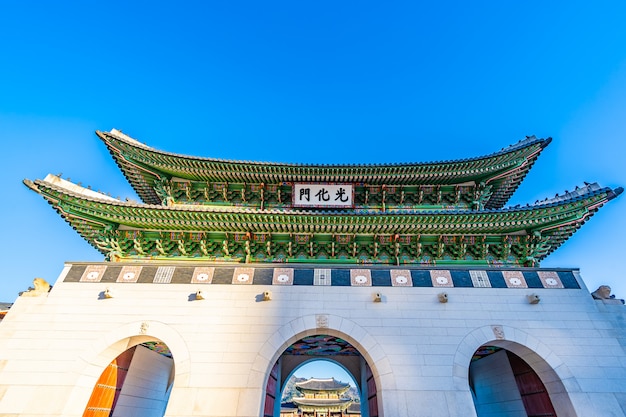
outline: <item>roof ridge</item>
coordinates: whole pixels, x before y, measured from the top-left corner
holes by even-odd
[[[161,150],[150,146],[137,140],[117,129],[113,128],[110,132],[97,130],[96,133],[102,140],[106,141],[104,136],[109,135],[113,136],[129,144],[160,154],[187,159],[196,159],[204,161],[219,162],[238,164],[267,165],[276,165],[300,167],[312,166],[313,167],[364,167],[405,166],[418,166],[435,165],[451,163],[461,163],[491,158],[500,155],[516,151],[532,145],[536,143],[542,143],[542,149],[546,147],[552,141],[552,137],[544,138],[537,138],[535,135],[527,136],[515,143],[507,146],[497,151],[488,154],[465,158],[436,160],[419,162],[413,161],[404,162],[372,163],[330,164],[318,163],[296,162],[258,161],[253,161],[234,159],[209,157],[179,153]]]

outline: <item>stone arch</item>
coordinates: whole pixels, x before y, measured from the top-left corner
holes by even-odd
[[[578,385],[573,375],[569,369],[550,347],[531,335],[519,329],[509,326],[494,325],[480,327],[467,334],[459,344],[454,359],[453,371],[455,388],[464,391],[470,391],[469,376],[469,369],[472,356],[481,346],[488,345],[499,347],[507,350],[518,356],[530,366],[543,382],[558,415],[577,416],[569,396],[569,392],[577,392]]]
[[[395,385],[392,378],[386,378],[390,373],[389,361],[381,345],[363,328],[356,323],[343,317],[327,314],[316,314],[297,318],[287,323],[280,328],[264,343],[255,360],[249,376],[248,386],[260,387],[258,393],[259,406],[258,410],[259,416],[263,416],[265,397],[265,390],[273,370],[274,366],[285,350],[292,344],[305,337],[323,334],[340,337],[356,348],[369,366],[374,380],[377,387],[379,416],[383,416],[383,404],[384,400],[381,388],[394,389]],[[353,375],[356,380],[360,376]]]
[[[98,338],[80,355],[71,371],[75,375],[76,384],[69,397],[64,410],[64,416],[81,416],[92,392],[93,388],[105,367],[121,354],[132,347],[148,341],[160,341],[166,344],[172,353],[174,364],[174,380],[170,401],[176,396],[177,388],[188,387],[190,370],[189,350],[184,340],[176,331],[166,324],[156,321],[147,320],[128,323],[108,332]]]

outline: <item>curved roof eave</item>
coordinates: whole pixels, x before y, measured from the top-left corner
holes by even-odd
[[[476,183],[483,182],[492,186],[492,194],[485,206],[489,208],[500,208],[507,202],[528,172],[542,150],[551,142],[551,138],[543,139],[529,136],[515,144],[488,155],[470,158],[434,162],[412,163],[330,165],[241,161],[191,156],[161,151],[141,143],[113,128],[110,132],[95,131],[99,138],[105,143],[114,159],[131,185],[143,201],[150,204],[160,204],[160,200],[153,187],[155,181],[163,177],[177,177],[192,181],[253,182],[349,182],[373,184],[414,184],[419,185]]]
[[[44,185],[61,193],[81,200],[104,204],[110,206],[118,206],[130,209],[144,209],[155,210],[159,212],[214,213],[277,215],[351,216],[382,216],[463,215],[475,215],[501,213],[501,214],[527,211],[531,211],[539,208],[556,207],[606,193],[608,202],[623,193],[623,186],[612,189],[608,187],[602,187],[595,183],[588,184],[583,187],[576,187],[574,191],[523,206],[518,206],[496,209],[471,210],[467,209],[455,210],[409,210],[401,212],[384,212],[374,211],[366,213],[362,211],[349,209],[345,210],[340,209],[320,210],[292,209],[288,210],[274,209],[264,209],[245,207],[239,207],[192,205],[181,205],[164,206],[160,204],[147,204],[130,200],[124,201],[116,199],[101,193],[90,190],[51,174],[49,174],[42,180],[24,180],[25,185],[40,194],[44,194],[38,187]]]
[[[349,388],[350,384],[335,380],[334,378],[311,378],[305,381],[298,382],[294,383],[297,388],[301,388],[305,390],[324,390],[331,391],[344,390]]]
[[[623,193],[623,188],[610,189],[591,184],[568,194],[528,206],[498,210],[462,211],[397,214],[373,214],[359,215],[355,213],[317,212],[313,214],[316,220],[310,219],[312,213],[303,211],[277,213],[272,210],[244,209],[237,212],[225,209],[213,209],[201,206],[167,207],[128,202],[107,198],[96,193],[83,193],[77,185],[68,186],[67,182],[50,181],[48,176],[46,180],[24,180],[25,185],[43,196],[82,237],[95,247],[94,235],[110,227],[123,227],[127,230],[146,231],[208,232],[212,231],[266,233],[335,233],[390,234],[419,233],[441,235],[474,235],[493,234],[510,235],[522,230],[550,237],[551,243],[539,260],[544,258],[563,243],[605,203]],[[310,229],[293,228],[295,223]],[[559,212],[554,209],[564,208]]]

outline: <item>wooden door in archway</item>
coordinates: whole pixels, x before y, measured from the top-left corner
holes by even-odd
[[[279,394],[277,392],[278,380],[278,374],[279,362],[276,362],[273,367],[270,373],[266,387],[265,392],[266,392],[264,410],[263,417],[273,417],[276,401],[280,401],[280,398],[276,399]]]
[[[121,354],[110,363],[101,374],[93,390],[90,398],[83,414],[83,417],[109,417],[114,409],[118,399],[132,359],[136,347],[132,347]]]
[[[367,390],[367,403],[368,407],[369,417],[379,417],[378,409],[379,411],[378,404],[377,393],[377,389],[373,374],[369,365],[365,362],[365,370]]]
[[[509,362],[528,417],[556,417],[556,413],[549,395],[545,386],[537,374],[523,359],[509,351],[507,351]]]

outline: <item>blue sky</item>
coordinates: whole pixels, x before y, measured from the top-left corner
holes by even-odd
[[[329,360],[320,359],[308,362],[298,368],[294,371],[293,376],[301,378],[319,378],[321,379],[333,377],[338,381],[344,382],[356,387],[357,384],[353,377],[339,365]]]
[[[517,2],[285,2],[147,2],[43,2],[5,0],[0,5],[0,137],[3,145],[0,157],[4,175],[0,249],[3,271],[0,280],[0,301],[11,301],[38,276],[54,282],[66,261],[102,261],[102,256],[81,239],[43,200],[20,182],[25,178],[42,178],[48,173],[63,173],[63,177],[121,197],[137,198],[93,131],[116,128],[158,149],[193,155],[260,161],[332,163],[417,162],[471,157],[491,153],[530,135],[554,138],[509,204],[530,203],[592,181],[609,187],[626,186],[626,2],[539,1]],[[619,298],[626,298],[625,275],[622,266],[626,251],[625,195],[606,206],[541,266],[579,267],[590,290],[608,283]]]

